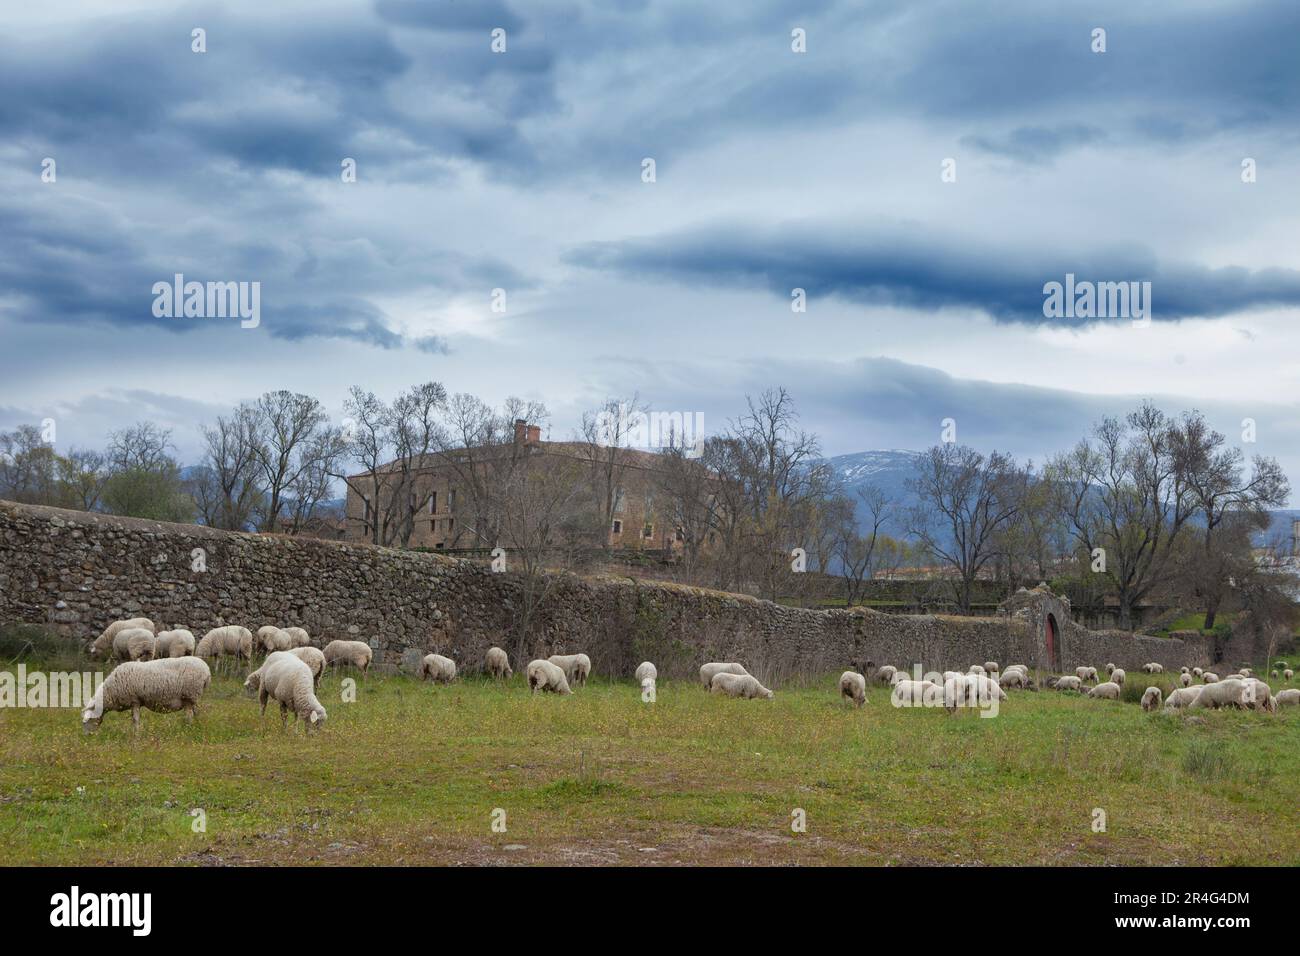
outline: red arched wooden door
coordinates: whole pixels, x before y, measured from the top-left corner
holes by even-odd
[[[1050,612],[1047,616],[1045,630],[1047,655],[1049,666],[1053,671],[1059,671],[1058,650],[1058,629],[1055,617]]]

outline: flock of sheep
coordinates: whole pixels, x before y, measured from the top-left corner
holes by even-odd
[[[266,655],[261,666],[246,676],[245,690],[258,696],[262,715],[271,699],[279,703],[283,728],[290,714],[303,720],[309,731],[321,727],[327,715],[315,692],[328,665],[351,665],[366,673],[374,655],[368,643],[334,639],[318,650],[304,628],[264,626],[255,633],[236,624],[214,628],[198,640],[185,628],[160,631],[148,618],[134,618],[111,623],[88,647],[92,660],[114,658],[122,662],[110,673],[82,713],[83,730],[96,729],[105,712],[131,710],[134,727],[139,728],[141,708],[164,713],[184,710],[192,719],[212,677],[208,661],[230,658],[251,663],[256,652]],[[991,660],[962,672],[944,671],[941,680],[909,679],[906,670],[887,665],[876,669],[869,661],[864,669],[878,682],[891,686],[891,701],[897,706],[939,703],[951,711],[1007,698],[1007,689],[1039,690],[1023,663],[1002,668]],[[1248,668],[1222,678],[1214,673],[1184,666],[1179,679],[1182,686],[1165,697],[1159,686],[1148,687],[1140,700],[1143,710],[1236,707],[1274,712],[1279,705],[1300,705],[1300,689],[1287,689],[1276,694]],[[531,693],[572,694],[572,688],[584,686],[592,668],[589,656],[581,653],[532,660],[525,670]],[[772,699],[775,695],[737,662],[710,662],[699,668],[700,683],[711,693],[746,699]],[[1096,667],[1080,666],[1073,675],[1047,677],[1043,683],[1054,690],[1081,692],[1092,698],[1118,700],[1127,677],[1125,670],[1106,664],[1107,682],[1100,682]],[[458,666],[451,658],[430,653],[421,660],[419,678],[446,684],[456,679]],[[867,676],[851,669],[840,676],[839,695],[859,707],[866,703]],[[513,674],[506,651],[494,646],[485,653],[484,672],[503,680]],[[644,694],[653,695],[658,674],[655,665],[647,660],[636,668],[635,677]],[[1286,662],[1276,662],[1288,683],[1295,675]],[[1142,667],[1149,675],[1164,671],[1162,665],[1152,662]]]
[[[1038,687],[1024,664],[1015,664],[1000,670],[998,662],[989,661],[982,665],[972,665],[967,672],[944,671],[941,683],[927,679],[908,679],[906,671],[887,664],[874,671],[874,680],[892,687],[891,700],[899,706],[939,700],[950,710],[994,699],[1007,699],[1006,690],[1015,688],[1036,691]],[[1203,669],[1183,667],[1178,678],[1181,686],[1166,697],[1160,687],[1148,686],[1141,697],[1141,707],[1150,712],[1163,706],[1164,710],[1232,707],[1276,713],[1277,706],[1300,705],[1300,689],[1288,688],[1276,694],[1248,668],[1223,677]],[[1128,674],[1110,662],[1104,666],[1109,680],[1101,683],[1096,667],[1078,666],[1074,675],[1048,676],[1043,683],[1053,690],[1078,692],[1095,699],[1119,700]],[[853,670],[842,673],[839,686],[841,696],[859,706],[865,703],[866,678]],[[1295,673],[1285,661],[1278,661],[1270,676],[1292,682]],[[1142,670],[1149,674],[1163,673],[1163,665],[1154,662],[1143,665]]]

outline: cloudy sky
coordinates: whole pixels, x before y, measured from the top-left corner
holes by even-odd
[[[312,392],[339,414],[349,384],[385,395],[430,378],[497,402],[511,393],[549,403],[552,437],[568,437],[584,408],[633,389],[659,409],[703,413],[710,432],[742,410],[745,394],[784,384],[828,454],[933,445],[944,417],[956,419],[959,441],[1039,459],[1074,442],[1093,420],[1152,398],[1171,411],[1197,407],[1235,441],[1245,417],[1259,423],[1254,452],[1277,456],[1300,483],[1300,8],[1291,0],[1068,3],[905,0],[713,3],[553,0],[286,0],[189,5],[168,0],[47,0],[7,9],[0,44],[0,424],[55,418],[59,444],[101,444],[107,431],[146,417],[171,427],[182,458],[198,456],[198,424],[272,387]],[[1151,281],[1151,320],[1044,318],[1043,285],[1069,274],[1093,281]],[[260,326],[227,318],[155,317],[153,285],[182,272],[187,280],[261,282]],[[807,312],[792,312],[791,289],[806,289]],[[506,290],[505,313],[492,311],[492,290]],[[194,29],[206,30],[206,53],[192,51]],[[505,30],[505,53],[492,51],[493,30]],[[356,182],[343,182],[343,160],[355,160]],[[794,30],[804,30],[806,53],[792,50]]]

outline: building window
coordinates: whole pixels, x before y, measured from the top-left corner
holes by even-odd
[[[617,519],[613,520],[613,535],[620,535],[622,531],[622,521]]]
[[[454,517],[447,520],[447,529],[449,532],[454,530]]]
[[[647,523],[643,526],[642,537],[646,539],[652,539],[654,533],[653,524]]]
[[[438,542],[434,545],[436,549],[443,549],[445,546],[443,542]]]
[[[456,492],[454,488],[448,491],[447,503],[448,511],[454,512],[456,508]]]

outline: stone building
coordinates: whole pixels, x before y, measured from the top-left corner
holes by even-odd
[[[613,516],[605,531],[607,546],[615,549],[672,552],[680,548],[680,533],[663,518],[665,511],[656,497],[660,457],[652,452],[626,448],[593,450],[586,442],[543,441],[540,427],[520,419],[515,422],[513,443],[489,448],[467,449],[456,464],[443,455],[431,455],[415,469],[407,490],[419,503],[409,546],[439,550],[491,549],[497,542],[487,540],[478,532],[464,485],[469,474],[478,474],[521,456],[574,464],[574,472],[591,486],[584,492],[595,514],[603,513],[603,487],[610,477],[602,467],[608,454],[616,456],[611,470],[615,473]],[[348,477],[345,540],[370,541],[375,506],[356,490],[370,486],[370,472]],[[381,468],[391,474],[397,472],[399,462],[390,462]],[[379,507],[384,507],[389,492],[381,489]]]

